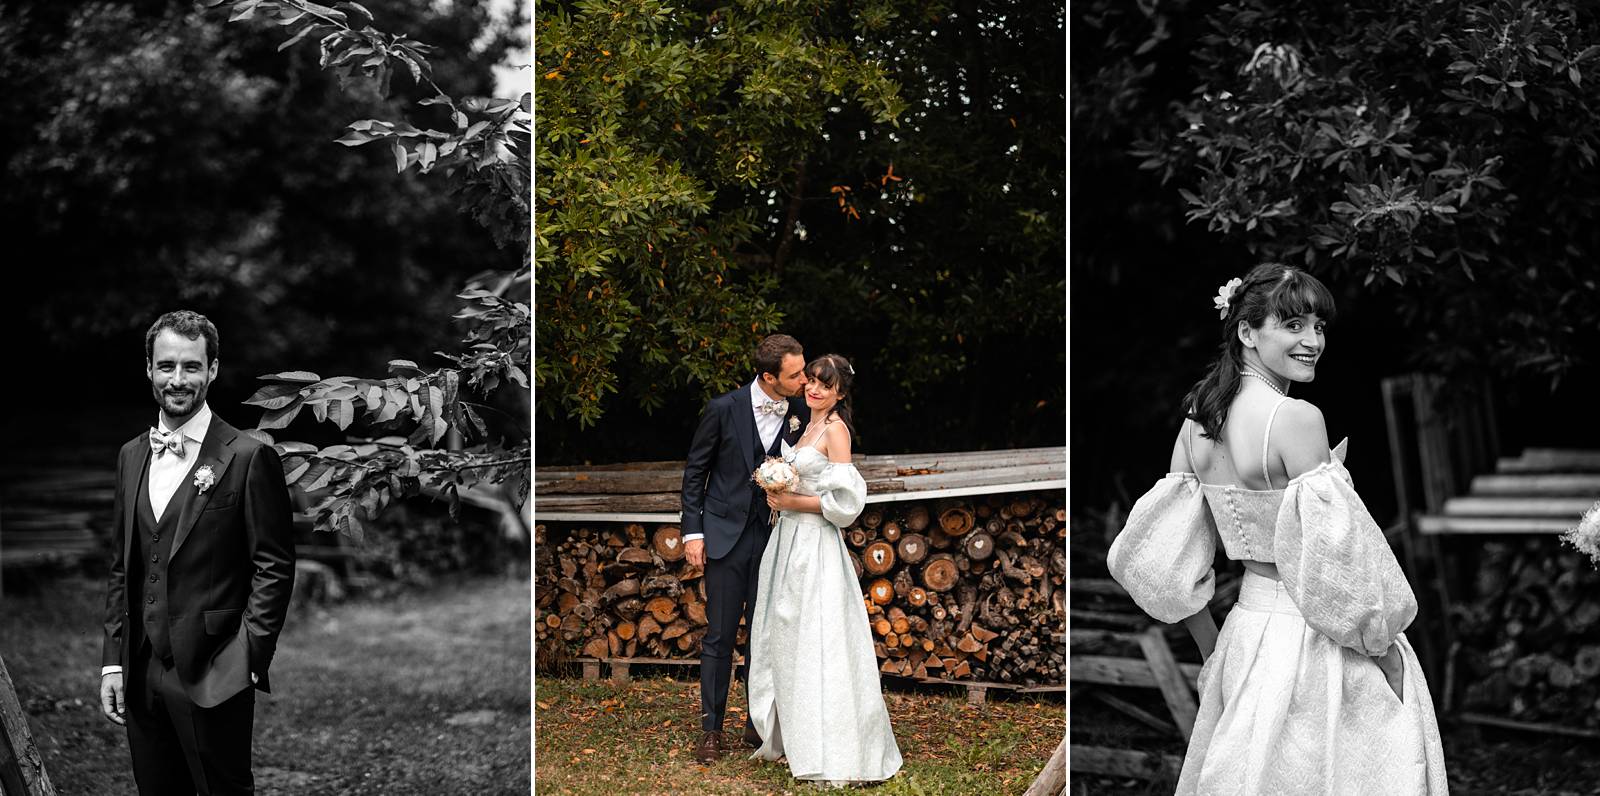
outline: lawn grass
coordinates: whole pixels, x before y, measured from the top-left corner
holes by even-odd
[[[732,752],[708,767],[694,761],[691,747],[698,739],[699,681],[662,676],[638,678],[622,683],[540,675],[536,682],[535,749],[537,792],[581,795],[652,794],[768,794],[816,792],[820,787],[792,779],[786,764],[751,759],[747,752]],[[884,694],[905,766],[894,779],[869,789],[877,794],[1021,794],[1031,782],[1065,733],[1065,712],[1060,699],[993,698],[984,707],[967,706],[964,690],[943,688],[915,692],[890,690]],[[743,728],[745,704],[741,686],[736,685],[729,699],[728,729],[735,734]]]
[[[529,664],[528,585],[524,578],[488,576],[372,601],[355,601],[315,613],[291,615],[272,668],[275,694],[257,696],[254,762],[258,794],[527,794],[529,785]],[[0,606],[0,651],[13,677],[50,777],[62,794],[133,794],[125,731],[99,715],[97,692],[103,583],[76,576],[39,584],[34,594],[6,596]]]

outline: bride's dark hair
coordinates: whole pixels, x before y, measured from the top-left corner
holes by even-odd
[[[1226,316],[1222,322],[1222,342],[1219,353],[1204,377],[1194,385],[1184,399],[1187,417],[1202,426],[1202,436],[1217,440],[1225,423],[1232,400],[1241,387],[1240,371],[1244,370],[1243,345],[1237,330],[1240,321],[1246,322],[1254,329],[1260,329],[1269,315],[1284,319],[1314,312],[1321,320],[1331,321],[1336,313],[1333,296],[1323,283],[1301,269],[1277,263],[1266,263],[1254,267],[1243,279],[1232,295]]]
[[[813,360],[806,365],[805,370],[807,377],[821,382],[826,386],[837,390],[839,397],[833,410],[843,422],[854,438],[855,432],[851,402],[851,387],[855,375],[853,367],[848,360],[838,354],[826,354]]]

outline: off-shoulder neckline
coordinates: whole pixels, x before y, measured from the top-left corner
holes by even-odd
[[[1247,488],[1236,485],[1224,484],[1212,484],[1200,481],[1198,474],[1191,472],[1167,472],[1167,477],[1177,476],[1184,480],[1192,480],[1202,487],[1265,495],[1282,494],[1286,492],[1297,483],[1326,470],[1332,470],[1336,464],[1342,468],[1343,464],[1335,455],[1329,461],[1321,463],[1315,467],[1290,479],[1286,488],[1261,490]]]

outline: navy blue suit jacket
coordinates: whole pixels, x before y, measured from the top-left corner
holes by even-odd
[[[704,533],[707,558],[716,559],[725,556],[735,545],[750,519],[752,500],[760,489],[752,482],[752,475],[759,462],[757,455],[760,439],[751,405],[750,384],[746,382],[735,390],[715,397],[707,404],[691,442],[684,471],[681,497],[683,534]],[[811,414],[801,397],[790,397],[779,435],[793,445]],[[768,518],[763,514],[758,520],[764,526]],[[791,417],[799,421],[797,425],[790,422]]]

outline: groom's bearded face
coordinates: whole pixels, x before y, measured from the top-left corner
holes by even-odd
[[[773,388],[780,395],[784,397],[793,397],[801,394],[807,383],[807,379],[804,373],[805,361],[803,356],[796,354],[788,354],[783,357]]]
[[[207,361],[204,337],[198,337],[192,340],[170,329],[162,329],[153,342],[151,359],[147,364],[147,372],[151,381],[153,395],[163,412],[172,418],[185,418],[193,414],[205,402],[209,386],[217,372],[216,361]]]

